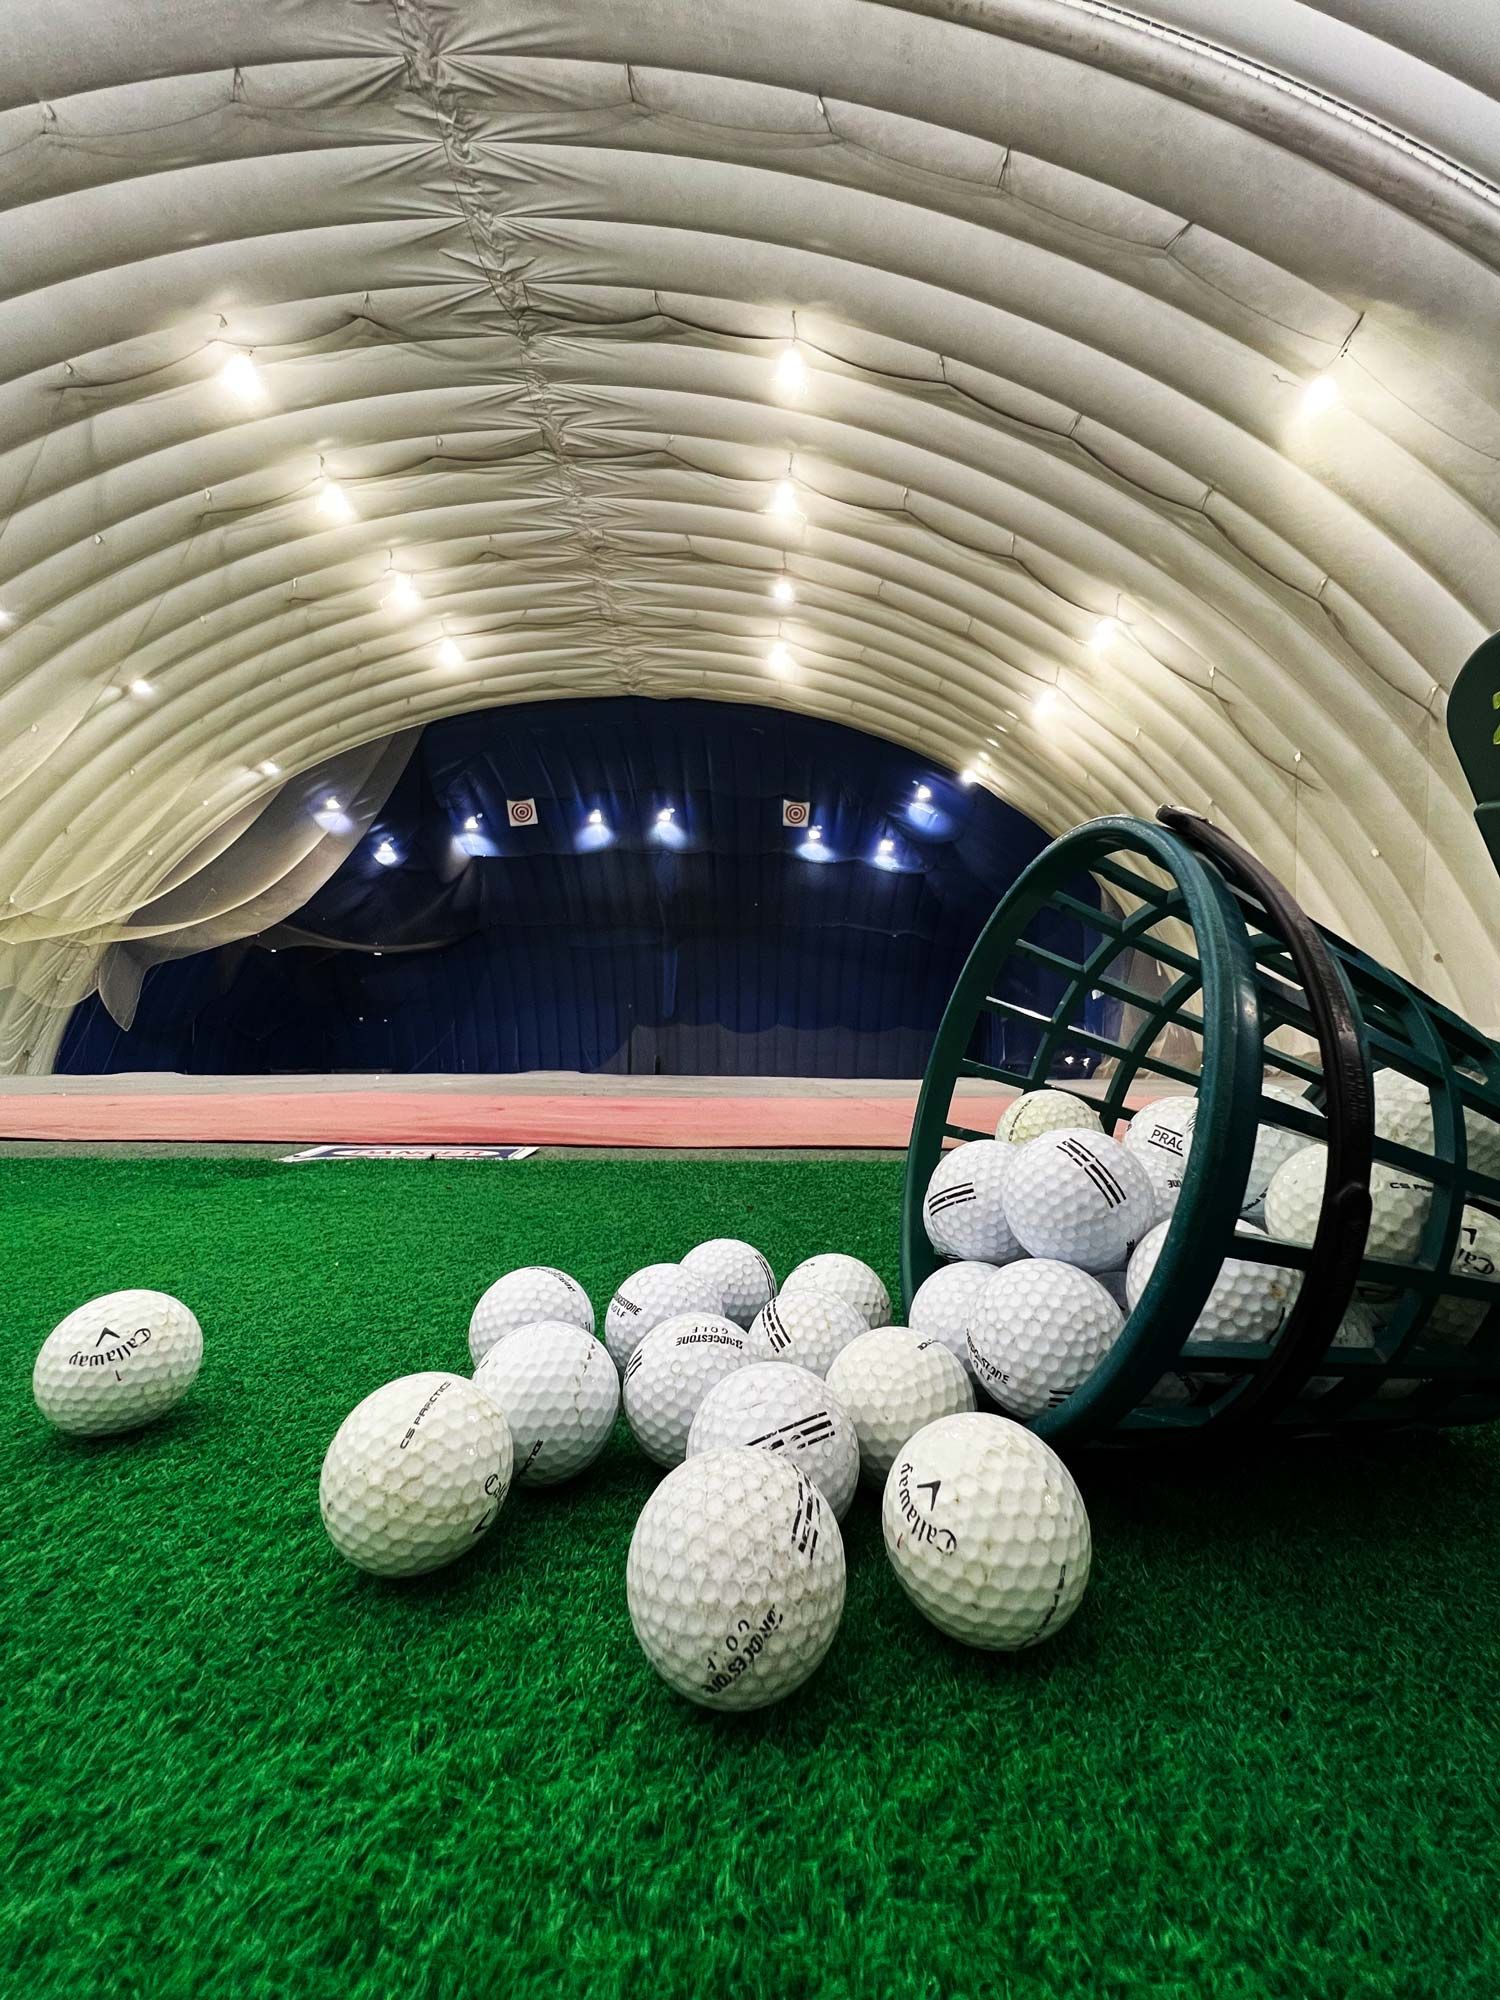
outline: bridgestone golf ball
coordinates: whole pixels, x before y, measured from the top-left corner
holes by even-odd
[[[1008,1168],[1018,1156],[1013,1146],[983,1139],[959,1145],[943,1155],[930,1177],[923,1204],[923,1223],[932,1246],[942,1255],[1002,1264],[1020,1255],[1020,1248],[1006,1220],[1001,1193]]]
[[[1245,1258],[1225,1257],[1186,1343],[1187,1348],[1217,1342],[1272,1342],[1279,1336],[1300,1288],[1301,1274],[1294,1270]],[[1131,1311],[1139,1303],[1165,1245],[1171,1223],[1154,1226],[1137,1248],[1126,1271],[1127,1298]],[[1242,1222],[1237,1233],[1240,1239],[1260,1239],[1264,1233]]]
[[[643,1452],[658,1465],[671,1468],[685,1459],[692,1422],[709,1391],[727,1376],[744,1367],[750,1359],[747,1333],[723,1316],[684,1314],[654,1327],[631,1354],[623,1375],[623,1404],[629,1428]]]
[[[1016,1263],[996,1273],[975,1301],[966,1329],[972,1374],[986,1394],[1009,1415],[1027,1420],[1061,1404],[1085,1381],[1116,1341],[1124,1323],[1120,1308],[1098,1280],[1076,1267],[1053,1260],[1035,1259]]]
[[[383,1577],[410,1577],[443,1567],[473,1547],[492,1525],[508,1493],[513,1467],[512,1439],[505,1414],[471,1380],[443,1372],[421,1372],[390,1381],[360,1402],[339,1427],[324,1459],[320,1483],[320,1509],[325,1528],[338,1551],[358,1567]]]
[[[972,1375],[967,1343],[967,1323],[974,1302],[999,1267],[992,1264],[970,1260],[942,1266],[925,1279],[913,1297],[908,1317],[910,1329],[924,1339],[940,1341]]]
[[[940,1342],[926,1342],[909,1328],[883,1327],[865,1333],[842,1350],[828,1371],[828,1385],[853,1421],[858,1439],[862,1473],[870,1482],[882,1482],[901,1447],[914,1432],[941,1416],[974,1409],[974,1393],[968,1372]]]
[[[1369,1184],[1372,1211],[1365,1255],[1372,1259],[1402,1263],[1415,1261],[1431,1204],[1432,1184],[1377,1161],[1371,1168]],[[1265,1194],[1266,1227],[1270,1234],[1295,1243],[1312,1244],[1322,1209],[1327,1157],[1326,1147],[1314,1143],[1293,1154],[1274,1174]]]
[[[1400,1071],[1382,1067],[1373,1074],[1375,1132],[1380,1137],[1428,1155],[1435,1151],[1431,1095],[1426,1085]],[[1500,1177],[1500,1124],[1471,1107],[1465,1107],[1464,1118],[1469,1170],[1478,1173]]]
[[[782,1454],[817,1485],[838,1520],[842,1520],[858,1483],[860,1465],[858,1444],[853,1422],[821,1377],[783,1362],[747,1365],[718,1383],[702,1401],[689,1432],[688,1458],[713,1450],[739,1446]]]
[[[722,1294],[717,1284],[704,1274],[687,1271],[682,1264],[660,1263],[644,1267],[625,1280],[611,1299],[605,1315],[605,1339],[608,1351],[617,1368],[623,1371],[644,1335],[663,1323],[684,1313],[722,1317]]]
[[[176,1297],[153,1290],[122,1290],[98,1297],[68,1314],[42,1344],[34,1365],[32,1385],[37,1408],[55,1428],[72,1436],[98,1436],[135,1429],[159,1418],[185,1396],[198,1376],[203,1348],[201,1328],[194,1314]]]
[[[822,1253],[808,1258],[794,1268],[783,1283],[779,1297],[806,1290],[828,1293],[843,1299],[857,1310],[868,1326],[885,1325],[890,1319],[891,1303],[886,1287],[875,1271],[861,1260],[841,1253]]]
[[[706,1708],[742,1713],[768,1706],[800,1688],[825,1657],[838,1628],[845,1597],[845,1562],[841,1537],[830,1507],[814,1482],[779,1454],[744,1448],[709,1452],[686,1461],[656,1487],[637,1521],[627,1558],[627,1601],[632,1624],[647,1659],[672,1689]]]
[[[582,1287],[566,1273],[552,1267],[523,1267],[505,1274],[488,1288],[474,1309],[469,1328],[469,1345],[472,1362],[476,1367],[498,1340],[523,1326],[544,1322],[567,1322],[591,1334],[595,1325],[594,1309]]]
[[[723,1315],[746,1328],[776,1295],[777,1286],[773,1270],[761,1251],[738,1239],[714,1239],[694,1247],[682,1260],[682,1268],[716,1286],[721,1294]]]
[[[1092,1106],[1068,1092],[1047,1088],[1025,1093],[1012,1101],[1001,1114],[995,1129],[995,1140],[1017,1146],[1052,1131],[1072,1129],[1102,1130],[1098,1112]]]
[[[1004,1192],[1005,1214],[1020,1245],[1031,1255],[1070,1263],[1092,1273],[1117,1268],[1126,1262],[1135,1244],[1151,1225],[1157,1201],[1151,1182],[1136,1158],[1123,1145],[1099,1133],[1071,1130],[1042,1136],[1019,1149],[1007,1175]]]
[[[898,1454],[885,1484],[881,1519],[887,1553],[901,1586],[921,1612],[939,1629],[969,1646],[1000,1651],[1027,1650],[1058,1634],[1076,1611],[1087,1587],[1091,1558],[1090,1528],[1082,1497],[1067,1467],[1040,1438],[1001,1416],[973,1413],[949,1416],[918,1431]]]
[[[748,1330],[748,1349],[752,1360],[783,1361],[824,1377],[839,1351],[868,1329],[861,1314],[842,1297],[809,1289],[782,1294],[765,1307]]]
[[[505,1412],[514,1448],[514,1478],[517,1484],[548,1487],[572,1478],[592,1464],[605,1448],[620,1406],[620,1378],[602,1343],[581,1329],[554,1322],[517,1330],[492,1348],[474,1374],[475,1385]]]

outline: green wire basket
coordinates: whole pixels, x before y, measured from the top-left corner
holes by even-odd
[[[905,1303],[940,1262],[923,1229],[922,1198],[946,1141],[991,1137],[964,1125],[960,1079],[981,1079],[1023,1090],[1085,1084],[1106,1131],[1121,1136],[1133,1108],[1162,1085],[1195,1087],[1200,1101],[1177,1204],[1153,1273],[1114,1346],[1082,1386],[1030,1424],[1052,1442],[1183,1442],[1266,1428],[1320,1432],[1356,1425],[1481,1423],[1500,1414],[1500,1284],[1451,1270],[1467,1204],[1500,1213],[1500,1179],[1470,1164],[1476,1136],[1486,1163],[1499,1164],[1500,1046],[1399,976],[1309,920],[1268,871],[1201,817],[1165,807],[1155,823],[1125,818],[1096,819],[1055,842],[1021,875],[982,933],[947,1005],[924,1080],[908,1154],[901,1229]],[[1311,1246],[1236,1231],[1261,1121],[1328,1147],[1322,1203]],[[1301,1271],[1297,1300],[1273,1338],[1184,1346],[1227,1256]],[[1433,1188],[1413,1263],[1369,1257],[1371,1167],[1377,1160]],[[1430,1093],[1432,1142],[1426,1148],[1377,1138],[1374,1071],[1401,1070]],[[1377,1302],[1371,1345],[1332,1345],[1354,1299]],[[1163,1405],[1152,1392],[1177,1370],[1193,1399]],[[1266,1073],[1303,1095],[1294,1103],[1262,1095]],[[1443,1300],[1466,1302],[1439,1313],[1444,1339],[1426,1337]],[[1451,1337],[1455,1317],[1475,1330],[1461,1343]]]

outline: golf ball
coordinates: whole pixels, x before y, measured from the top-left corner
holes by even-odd
[[[605,1340],[611,1359],[622,1372],[644,1335],[666,1321],[683,1314],[723,1315],[722,1294],[718,1285],[706,1275],[688,1271],[682,1264],[658,1263],[644,1267],[625,1280],[612,1298],[605,1314]]]
[[[1017,1156],[1013,1147],[990,1139],[961,1144],[943,1155],[931,1175],[924,1199],[923,1220],[930,1243],[940,1254],[1002,1265],[1020,1254],[1020,1248],[1005,1218],[1001,1192],[1007,1169]]]
[[[691,1249],[682,1260],[682,1267],[692,1274],[703,1277],[720,1290],[723,1316],[746,1328],[776,1295],[777,1287],[773,1270],[761,1251],[738,1239],[712,1239]]]
[[[1373,1349],[1376,1340],[1377,1324],[1374,1314],[1364,1305],[1355,1300],[1347,1307],[1329,1350],[1358,1348]],[[1346,1377],[1333,1375],[1310,1377],[1304,1387],[1304,1394],[1315,1397],[1326,1393],[1339,1385]]]
[[[514,1480],[519,1484],[547,1486],[570,1479],[593,1463],[605,1447],[620,1406],[619,1375],[600,1341],[579,1328],[556,1322],[518,1329],[491,1349],[474,1374],[475,1385],[505,1413],[514,1448]]]
[[[1268,1121],[1259,1123],[1241,1206],[1241,1214],[1259,1224],[1264,1222],[1264,1201],[1269,1182],[1283,1163],[1308,1146],[1309,1142],[1304,1134]],[[1270,1083],[1262,1083],[1261,1096],[1308,1111],[1315,1108],[1296,1090]]]
[[[1063,1402],[1091,1373],[1116,1340],[1124,1323],[1119,1307],[1098,1280],[1074,1266],[1047,1258],[1020,1261],[996,1273],[975,1301],[966,1330],[970,1364],[977,1381],[994,1402],[1014,1417],[1031,1418]]]
[[[1023,1651],[1055,1636],[1075,1613],[1087,1587],[1091,1557],[1090,1528],[1082,1497],[1067,1467],[1039,1437],[1003,1417],[978,1412],[951,1415],[918,1431],[898,1454],[885,1483],[881,1521],[887,1553],[902,1588],[925,1616],[946,1634],[976,1648]]]
[[[1062,1090],[1045,1088],[1025,1093],[1012,1101],[1001,1114],[995,1130],[996,1141],[1018,1145],[1051,1131],[1071,1129],[1101,1130],[1098,1112],[1082,1099]]]
[[[140,1427],[160,1417],[186,1395],[199,1373],[203,1346],[201,1328],[194,1314],[174,1296],[152,1290],[122,1290],[101,1296],[75,1309],[60,1322],[38,1351],[31,1384],[38,1409],[55,1428],[72,1435],[95,1437]]]
[[[858,1483],[860,1465],[858,1443],[853,1423],[821,1377],[794,1365],[774,1362],[749,1365],[726,1377],[707,1393],[694,1418],[688,1440],[688,1458],[708,1451],[738,1446],[783,1454],[816,1484],[837,1519],[842,1520]]]
[[[805,1290],[815,1290],[842,1298],[857,1310],[868,1326],[888,1323],[891,1310],[891,1301],[885,1285],[874,1270],[860,1259],[840,1253],[823,1253],[807,1258],[797,1265],[784,1282],[779,1297]]]
[[[1279,1335],[1300,1288],[1300,1272],[1247,1258],[1225,1257],[1186,1343],[1187,1348],[1220,1341],[1271,1342]],[[1126,1281],[1128,1302],[1131,1310],[1138,1304],[1160,1256],[1171,1225],[1164,1222],[1154,1227],[1142,1240],[1129,1262]],[[1236,1239],[1261,1238],[1265,1233],[1241,1222]]]
[[[410,1577],[440,1568],[463,1554],[491,1527],[508,1492],[513,1466],[512,1439],[505,1414],[471,1380],[444,1372],[420,1372],[389,1382],[361,1401],[339,1427],[324,1459],[320,1483],[320,1510],[325,1527],[337,1550],[356,1566],[383,1577]]]
[[[1463,1210],[1450,1270],[1456,1276],[1493,1282],[1500,1278],[1500,1221],[1486,1211],[1468,1204]],[[1467,1346],[1492,1308],[1483,1301],[1454,1297],[1439,1297],[1420,1336],[1423,1345],[1430,1341],[1447,1346]]]
[[[868,1328],[861,1314],[842,1297],[806,1288],[789,1294],[784,1291],[764,1308],[748,1330],[748,1348],[753,1360],[784,1361],[824,1377],[838,1352]]]
[[[913,1297],[908,1317],[911,1330],[924,1339],[940,1341],[972,1373],[966,1338],[968,1318],[975,1300],[999,1267],[980,1261],[969,1260],[942,1266],[925,1279]]]
[[[1151,1225],[1157,1203],[1152,1184],[1138,1160],[1123,1145],[1099,1133],[1071,1130],[1045,1135],[1019,1149],[1007,1175],[1004,1194],[1006,1216],[1020,1245],[1034,1257],[1057,1259],[1092,1273],[1123,1266],[1136,1242]]]
[[[1199,1106],[1197,1093],[1164,1096],[1146,1105],[1134,1115],[1127,1129],[1123,1142],[1129,1151],[1144,1163],[1151,1161],[1158,1163],[1167,1175],[1173,1170],[1179,1185],[1191,1149]]]
[[[1428,1155],[1435,1151],[1431,1095],[1426,1085],[1400,1071],[1382,1067],[1373,1073],[1375,1131],[1377,1136]],[[1500,1124],[1474,1109],[1465,1106],[1464,1119],[1469,1169],[1480,1174],[1500,1176]]]
[[[741,1713],[768,1706],[798,1689],[823,1661],[838,1628],[845,1596],[845,1562],[841,1537],[830,1507],[813,1481],[780,1454],[742,1448],[706,1452],[683,1463],[657,1486],[636,1523],[627,1560],[627,1601],[633,1627],[647,1659],[668,1685],[698,1705]]]
[[[685,1459],[691,1424],[708,1391],[730,1374],[745,1366],[749,1358],[747,1332],[719,1314],[697,1315],[687,1313],[660,1323],[636,1346],[626,1365],[623,1378],[623,1405],[630,1428],[643,1453],[659,1465],[670,1468]]]
[[[1431,1184],[1376,1161],[1371,1168],[1369,1184],[1372,1212],[1365,1254],[1372,1259],[1402,1263],[1414,1262],[1431,1204]],[[1278,1168],[1265,1193],[1266,1226],[1270,1234],[1295,1243],[1312,1244],[1322,1210],[1327,1153],[1324,1145],[1305,1145]]]
[[[566,1273],[552,1267],[525,1267],[506,1273],[488,1288],[474,1309],[469,1328],[469,1345],[472,1362],[476,1367],[496,1342],[520,1327],[541,1322],[568,1322],[591,1334],[595,1325],[594,1309],[582,1287]]]
[[[926,1341],[908,1328],[882,1327],[863,1334],[842,1350],[828,1370],[828,1386],[854,1422],[864,1476],[871,1481],[883,1480],[902,1445],[914,1432],[938,1417],[974,1408],[974,1394],[968,1372],[941,1342]]]

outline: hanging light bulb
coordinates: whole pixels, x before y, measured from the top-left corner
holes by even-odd
[[[1106,650],[1123,629],[1119,620],[1113,617],[1107,617],[1100,620],[1095,626],[1089,641],[1090,649],[1097,653]]]
[[[1057,690],[1052,688],[1044,688],[1036,697],[1033,704],[1034,714],[1040,719],[1046,719],[1056,711],[1060,701],[1060,696]]]
[[[889,838],[882,838],[878,844],[878,853],[884,856],[890,856],[894,851],[894,841]]]
[[[807,840],[813,843],[821,843],[823,836],[821,826],[813,825],[808,828]]]
[[[1341,392],[1337,382],[1330,374],[1324,373],[1313,378],[1304,389],[1300,405],[1300,413],[1305,417],[1315,417],[1323,414],[1338,405],[1341,400]]]
[[[409,616],[421,609],[423,601],[421,594],[411,577],[403,572],[394,571],[389,589],[381,601],[382,608],[393,615]]]
[[[972,767],[967,767],[960,773],[960,784],[966,788],[972,788],[978,781],[979,773]]]
[[[260,764],[258,768],[261,775],[268,777],[279,775],[281,767],[273,760],[267,759]]]
[[[774,392],[780,400],[796,400],[805,393],[809,382],[808,372],[796,344],[792,343],[784,350],[777,363],[773,377]]]
[[[767,656],[767,665],[773,673],[783,677],[789,676],[793,672],[795,664],[792,654],[784,644],[778,642],[771,647]]]
[[[224,388],[240,403],[253,408],[268,401],[264,380],[249,353],[239,352],[230,356],[219,371],[219,379]]]
[[[766,509],[773,517],[785,519],[796,519],[800,513],[796,486],[791,479],[784,479],[776,483]]]
[[[328,813],[337,813],[342,810],[341,803],[337,797],[329,796],[324,801],[323,810]]]
[[[465,818],[463,824],[464,830],[472,833],[477,831],[479,826],[479,816],[471,814]]]
[[[453,639],[445,637],[438,645],[436,655],[439,665],[447,669],[458,669],[466,664],[465,656],[461,648]]]
[[[924,784],[918,784],[915,789],[916,801],[924,803],[930,801],[932,795],[930,787]]]
[[[321,480],[315,494],[315,505],[318,512],[326,519],[336,524],[345,524],[357,518],[356,511],[345,490],[337,483],[326,478]]]
[[[777,577],[771,588],[771,594],[775,602],[781,605],[792,605],[796,600],[796,591],[790,578],[783,573]]]
[[[387,838],[381,841],[374,851],[374,857],[377,862],[386,867],[395,865],[399,859],[397,851],[391,841]]]
[[[142,678],[136,678],[129,683],[129,692],[138,699],[151,699],[156,691],[150,682]]]

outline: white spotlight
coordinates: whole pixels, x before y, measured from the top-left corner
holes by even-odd
[[[797,490],[793,480],[785,479],[776,483],[766,510],[774,517],[785,519],[796,519],[800,514]]]
[[[891,855],[894,851],[894,841],[889,838],[882,838],[878,844],[878,852],[883,855]]]
[[[784,677],[793,673],[795,663],[792,654],[784,644],[778,643],[771,647],[767,655],[767,664],[772,672]]]
[[[1057,710],[1061,698],[1057,690],[1052,688],[1044,688],[1036,697],[1033,704],[1034,714],[1040,719],[1047,719]]]
[[[142,678],[136,678],[129,683],[129,692],[139,699],[151,699],[156,691],[150,682]]]
[[[603,826],[603,815],[601,809],[592,809],[587,816],[587,824],[591,826]]]
[[[249,354],[241,352],[232,355],[219,370],[219,380],[226,390],[238,401],[248,407],[258,406],[267,402],[267,393],[262,376]]]
[[[808,828],[807,839],[811,842],[816,843],[820,843],[823,837],[821,826],[813,825]]]
[[[281,767],[273,760],[267,759],[258,766],[261,775],[268,777],[279,775]]]
[[[404,616],[413,614],[422,607],[423,600],[420,592],[411,578],[403,572],[395,571],[389,588],[381,601],[382,608],[391,614]]]
[[[330,796],[324,800],[323,810],[328,813],[337,813],[342,810],[341,803],[336,797]]]
[[[479,824],[479,816],[470,814],[472,815],[467,816],[463,823],[465,831],[474,832],[478,830]]]
[[[465,655],[457,643],[450,638],[444,638],[438,645],[436,655],[439,665],[447,669],[458,669],[466,664]]]
[[[1303,417],[1317,417],[1336,407],[1341,400],[1341,392],[1337,381],[1327,373],[1314,377],[1305,388],[1301,399],[1300,410]]]
[[[395,865],[399,859],[397,851],[388,838],[382,840],[374,851],[374,857],[377,862],[386,867]]]
[[[777,577],[771,588],[771,594],[775,602],[782,605],[790,605],[796,601],[796,591],[790,578],[783,573]]]
[[[656,816],[656,824],[661,825],[668,825],[674,820],[674,808],[669,806],[659,810]]]
[[[1098,621],[1089,640],[1090,649],[1097,653],[1105,650],[1121,633],[1123,629],[1119,620],[1111,616]]]
[[[963,769],[960,775],[960,784],[966,788],[972,788],[978,781],[978,771],[971,767]]]
[[[932,796],[930,787],[924,784],[918,784],[914,793],[918,802],[929,802]]]
[[[808,386],[808,373],[797,346],[793,342],[782,354],[776,365],[773,378],[774,392],[780,400],[796,400],[805,393]]]
[[[356,519],[356,511],[345,490],[334,481],[323,479],[319,484],[315,497],[315,505],[319,513],[334,524],[345,524]]]

